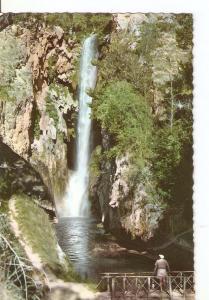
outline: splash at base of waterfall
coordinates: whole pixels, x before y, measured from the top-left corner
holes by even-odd
[[[88,178],[85,173],[81,175],[80,172],[76,171],[71,175],[67,190],[67,194],[64,201],[65,205],[65,206],[64,210],[62,214],[63,216],[74,217],[84,217],[89,216],[90,212],[88,198],[87,183],[86,185],[82,184],[86,181],[88,181]]]

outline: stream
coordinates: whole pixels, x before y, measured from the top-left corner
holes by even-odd
[[[56,229],[59,243],[63,250],[70,259],[75,269],[80,275],[82,277],[86,279],[97,280],[100,278],[100,273],[109,272],[129,272],[152,271],[154,265],[152,260],[144,256],[139,256],[132,254],[127,254],[115,257],[104,255],[96,255],[95,250],[100,245],[106,244],[103,229],[97,227],[95,221],[87,218],[65,218],[61,218],[56,225]]]
[[[89,279],[97,282],[101,273],[110,272],[153,272],[155,260],[157,258],[159,253],[163,253],[168,260],[170,266],[172,271],[182,270],[187,271],[193,271],[193,252],[189,251],[180,247],[174,243],[163,249],[152,249],[148,256],[131,253],[125,251],[120,253],[118,250],[125,249],[119,246],[111,252],[109,246],[113,247],[116,245],[120,244],[119,241],[114,240],[112,236],[105,233],[103,228],[98,228],[95,220],[88,218],[74,217],[76,218],[67,217],[63,218],[60,218],[58,223],[55,225],[58,239],[60,246],[69,258],[78,274],[85,279]],[[129,248],[130,244],[126,243],[125,247]],[[103,251],[99,252],[98,249]]]

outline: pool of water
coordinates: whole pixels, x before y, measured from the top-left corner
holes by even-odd
[[[98,279],[101,273],[108,272],[133,272],[152,271],[154,267],[153,260],[143,256],[139,256],[128,254],[122,257],[118,257],[98,256],[93,255],[93,249],[101,243],[104,243],[104,233],[102,229],[97,228],[96,221],[85,218],[61,218],[56,226],[56,229],[59,243],[61,247],[73,264],[76,271],[84,278]]]

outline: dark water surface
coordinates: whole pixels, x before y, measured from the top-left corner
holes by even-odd
[[[56,229],[59,243],[64,252],[68,255],[70,259],[73,264],[75,269],[81,276],[86,278],[97,279],[100,277],[100,273],[107,272],[128,272],[153,271],[153,261],[148,258],[143,256],[139,256],[128,254],[126,256],[114,258],[110,257],[96,256],[93,255],[93,249],[99,245],[100,243],[104,243],[104,233],[102,229],[97,228],[96,223],[92,220],[85,218],[60,218],[58,224],[56,224]]]

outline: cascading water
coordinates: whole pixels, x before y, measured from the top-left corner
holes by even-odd
[[[70,177],[68,185],[66,198],[65,200],[67,203],[67,211],[65,211],[65,215],[72,217],[88,217],[89,215],[88,187],[89,171],[88,173],[89,157],[90,139],[91,125],[91,121],[90,117],[91,109],[88,105],[92,103],[92,99],[88,94],[88,89],[94,89],[96,83],[97,73],[97,67],[92,64],[92,60],[96,58],[98,54],[97,50],[97,46],[96,35],[92,35],[85,39],[83,46],[81,58],[80,69],[79,99],[79,112],[77,128],[77,139],[76,162],[76,168],[74,173]]]
[[[75,270],[84,278],[89,278],[98,280],[98,276],[101,272],[124,271],[133,272],[134,267],[138,269],[139,264],[143,266],[143,262],[139,262],[135,260],[131,263],[130,257],[124,258],[117,260],[111,258],[99,257],[95,256],[93,250],[97,248],[100,242],[104,243],[105,241],[103,229],[97,227],[95,220],[90,215],[88,196],[88,175],[89,153],[90,139],[91,123],[90,116],[91,110],[89,105],[93,99],[87,94],[88,90],[95,88],[97,73],[97,68],[91,64],[92,60],[97,57],[96,36],[92,35],[85,40],[83,45],[80,70],[79,101],[79,112],[77,128],[77,142],[76,165],[75,172],[70,176],[66,196],[64,200],[65,205],[62,214],[56,227],[59,243],[62,248],[68,256],[73,264]]]

